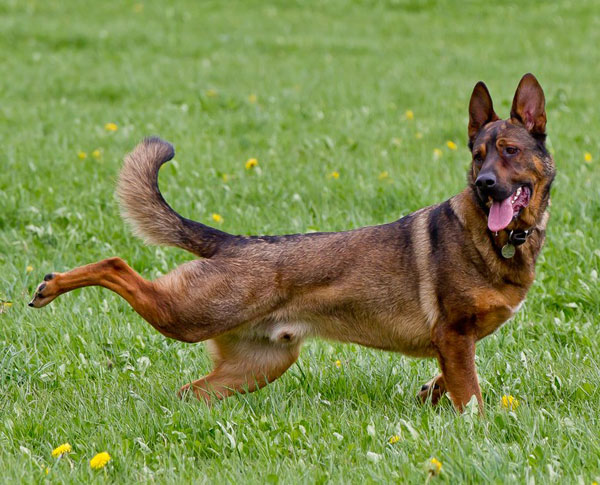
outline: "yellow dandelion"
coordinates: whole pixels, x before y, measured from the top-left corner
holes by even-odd
[[[328,178],[339,179],[340,173],[336,171],[334,171],[329,174],[328,173]]]
[[[432,457],[429,462],[430,466],[430,471],[433,475],[437,474],[441,471],[442,467],[442,463],[434,457]]]
[[[205,93],[207,97],[214,97],[218,96],[218,94],[217,90],[213,89],[207,89]]]
[[[388,171],[383,171],[378,175],[378,179],[381,180],[387,179],[389,176],[389,175]]]
[[[223,181],[224,182],[228,182],[229,178],[229,175],[225,173],[221,175],[221,177]]]
[[[421,139],[423,138],[423,134],[421,132],[417,132],[415,135],[416,140],[417,139]]]
[[[443,153],[441,149],[437,148],[436,147],[433,151],[434,158],[436,158],[436,159],[441,157]]]
[[[98,148],[91,153],[91,154],[93,158],[98,159],[101,157],[101,152]]]
[[[220,215],[216,213],[213,213],[211,217],[214,222],[221,223],[223,222],[223,217]]]
[[[48,467],[46,467],[45,470],[45,474],[48,475],[50,471]]]
[[[391,444],[394,444],[400,441],[400,437],[397,435],[392,435],[394,436],[390,437],[388,442]]]
[[[86,152],[80,151],[77,154],[78,158],[82,160],[87,158],[87,156]]]
[[[338,368],[340,368],[342,364],[340,360],[336,360],[335,362],[335,366]]]
[[[519,405],[519,401],[511,395],[504,395],[501,400],[502,404],[503,407],[512,409],[516,409]]]
[[[457,150],[457,144],[450,140],[446,142],[446,146],[451,150]]]
[[[65,443],[55,448],[52,452],[52,457],[57,458],[62,456],[63,455],[72,451],[72,447],[69,443]]]
[[[585,152],[584,155],[584,161],[587,163],[591,163],[593,159],[593,158],[590,152]]]
[[[408,110],[405,112],[405,116],[407,120],[413,120],[414,118],[414,114],[412,110]]]
[[[257,95],[255,94],[251,94],[248,96],[248,100],[251,104],[255,104],[257,101]]]
[[[114,132],[118,130],[118,126],[114,123],[113,122],[109,122],[104,125],[105,130],[108,131]]]
[[[28,273],[32,271],[33,271],[33,267],[30,265],[29,264],[26,268],[26,272]]]
[[[7,308],[13,307],[12,306],[12,302],[3,302],[3,306]]]
[[[106,452],[102,452],[97,454],[90,460],[90,467],[93,469],[97,470],[103,468],[111,459],[110,455]]]
[[[258,166],[258,162],[256,158],[251,158],[246,161],[245,166],[246,170],[249,170],[257,166]]]

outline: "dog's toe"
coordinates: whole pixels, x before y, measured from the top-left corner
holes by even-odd
[[[417,401],[418,401],[423,404],[426,403],[427,399],[428,399],[430,394],[429,391],[429,386],[426,384],[422,386],[420,390],[416,396]]]
[[[430,401],[434,406],[438,403],[445,392],[446,392],[443,379],[441,375],[440,375],[425,384],[421,386],[420,391],[417,395],[417,399],[423,403]]]
[[[184,386],[180,388],[181,389],[177,392],[177,396],[179,399],[183,399],[185,398],[189,395],[190,391],[190,384],[188,384]]]
[[[46,287],[46,283],[41,283],[36,290],[36,296],[43,298],[44,296],[42,293],[43,291]]]

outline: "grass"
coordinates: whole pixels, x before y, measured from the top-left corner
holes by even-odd
[[[600,60],[597,2],[464,2],[403,0],[384,2],[178,2],[99,2],[3,0],[0,7],[0,219],[0,298],[3,302],[0,317],[0,469],[6,482],[96,482],[319,483],[426,482],[430,458],[441,460],[442,471],[430,481],[476,483],[589,483],[600,478],[598,275],[600,263],[600,156],[597,79]],[[298,363],[284,377],[258,393],[232,398],[209,409],[195,401],[177,401],[175,390],[210,369],[204,347],[163,339],[115,295],[101,289],[85,289],[64,296],[40,312],[25,306],[41,276],[118,254],[149,279],[191,258],[178,249],[147,247],[134,238],[120,218],[112,189],[123,157],[143,136],[157,133],[177,146],[176,160],[161,170],[161,188],[167,200],[183,215],[206,222],[219,213],[223,230],[245,234],[340,230],[389,221],[457,193],[463,187],[469,159],[466,140],[468,98],[475,81],[486,80],[500,115],[506,116],[519,78],[530,70],[537,75],[547,95],[549,142],[558,166],[547,243],[538,264],[537,280],[521,313],[478,346],[478,366],[487,412],[486,419],[455,413],[446,399],[438,409],[416,405],[414,394],[437,370],[435,362],[320,341],[308,342]],[[88,462],[99,451],[108,451],[113,459],[102,471],[91,471]],[[68,459],[54,460],[50,450],[67,441],[74,447]],[[503,394],[515,395],[521,405],[511,412],[500,405]],[[259,166],[247,172],[243,164],[254,156]],[[104,129],[108,122],[117,124],[117,132]]]

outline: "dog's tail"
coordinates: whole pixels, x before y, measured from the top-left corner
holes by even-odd
[[[172,145],[156,137],[144,139],[125,159],[118,181],[117,191],[123,216],[132,224],[135,233],[147,242],[153,244],[164,244],[182,248],[199,256],[209,258],[216,253],[220,245],[234,236],[180,216],[167,203],[158,189],[158,172],[162,164],[172,159],[175,153]]]

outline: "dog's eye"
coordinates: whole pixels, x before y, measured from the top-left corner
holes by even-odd
[[[513,156],[519,153],[519,148],[512,146],[506,146],[504,150],[506,155]]]
[[[483,158],[481,154],[480,153],[476,153],[475,155],[474,153],[473,159],[477,164],[481,164],[483,162]]]

